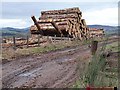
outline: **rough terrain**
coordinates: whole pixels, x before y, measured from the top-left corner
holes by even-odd
[[[53,88],[71,87],[75,82],[78,78],[77,63],[79,59],[81,63],[81,65],[83,65],[90,60],[91,56],[90,49],[88,46],[89,45],[81,45],[83,46],[79,46],[67,49],[55,51],[50,52],[41,54],[36,56],[30,56],[23,58],[21,58],[17,60],[13,60],[2,65],[2,82],[3,88],[25,87],[40,88]],[[110,43],[116,40],[112,40],[107,43]],[[98,45],[100,46],[103,44],[101,43]],[[83,68],[82,66],[81,68]]]

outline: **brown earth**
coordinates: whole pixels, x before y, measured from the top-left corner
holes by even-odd
[[[82,72],[84,65],[89,62],[89,61],[91,57],[90,49],[87,44],[82,46],[78,46],[73,48],[57,51],[50,52],[38,55],[39,56],[30,56],[18,59],[19,60],[13,60],[2,65],[2,82],[3,88],[9,88],[20,87],[20,88],[24,87],[41,88],[54,88],[71,87],[75,82],[78,78],[78,73],[77,69],[78,61],[80,61],[81,71]],[[100,43],[98,47],[102,45],[102,43]],[[114,41],[112,41],[107,42],[110,43]]]

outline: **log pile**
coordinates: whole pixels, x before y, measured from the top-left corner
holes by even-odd
[[[97,28],[89,28],[89,34],[90,38],[97,37],[102,37],[104,34],[105,36],[104,29],[100,28],[99,29]]]
[[[38,38],[39,37],[33,37],[35,38],[30,37],[29,36],[28,41],[27,43],[27,38],[21,38],[23,37],[19,38],[16,38],[15,36],[15,45],[17,47],[26,46],[27,44],[30,45],[38,44]],[[7,39],[2,39],[6,41],[4,42],[2,42],[2,48],[6,48],[13,47],[14,45],[14,40],[11,38]],[[47,40],[40,38],[40,42],[39,43],[43,43],[47,42]]]
[[[45,36],[60,36],[69,37],[67,36],[74,38],[79,38],[80,40],[89,38],[89,30],[86,24],[85,19],[82,19],[82,12],[78,9],[80,8],[70,8],[68,9],[58,10],[42,11],[41,14],[41,18],[40,16],[38,22],[33,15],[32,18],[34,22],[34,26],[33,24],[30,29],[32,35],[33,34],[41,34]]]

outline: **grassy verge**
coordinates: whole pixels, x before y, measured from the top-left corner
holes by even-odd
[[[97,51],[97,52],[92,58],[90,61],[92,61],[88,64],[85,65],[86,69],[85,69],[81,71],[80,68],[77,68],[83,73],[81,74],[80,72],[78,80],[76,82],[73,86],[73,88],[84,88],[88,86],[89,85],[95,87],[117,87],[118,85],[118,67],[110,67],[106,60],[107,60],[108,56],[103,55],[105,54],[109,51],[114,52],[112,53],[116,52],[120,52],[120,48],[118,44],[118,41],[117,41],[115,42],[114,42],[110,44],[106,44],[103,46],[101,47],[103,48],[97,49],[100,51]],[[115,59],[114,57],[108,60],[110,61],[114,62],[117,58],[118,60],[117,56]],[[80,67],[79,65],[81,64],[79,64],[78,67]],[[109,68],[109,73],[108,71]]]
[[[86,40],[78,41],[80,40],[66,41],[62,40],[64,41],[62,41],[50,43],[48,43],[44,45],[40,45],[40,47],[32,47],[20,49],[19,47],[15,52],[12,48],[2,49],[2,59],[14,59],[14,58],[27,56],[40,54],[43,53],[57,50],[71,47],[75,46],[79,46],[89,44],[91,43],[91,39],[90,40]],[[101,41],[105,40],[105,38],[96,38],[96,40]]]
[[[12,59],[26,56],[35,55],[36,55],[47,52],[58,50],[66,48],[75,47],[73,46],[83,45],[83,43],[85,44],[85,42],[81,42],[82,41],[76,40],[74,41],[62,41],[51,43],[47,43],[43,45],[41,45],[38,47],[39,46],[35,47],[24,48],[22,49],[18,48],[15,50],[12,49],[14,48],[10,48],[2,49],[2,59]]]
[[[106,45],[106,50],[113,50],[111,51],[116,52],[120,51],[120,47],[118,46],[118,42],[114,42],[108,45]]]
[[[18,48],[15,50],[11,49],[13,48],[3,49],[2,52],[2,58],[5,59],[11,59],[19,57],[33,55],[42,53],[52,51],[59,49],[61,49],[65,47],[65,44],[64,46],[59,44],[54,45],[52,44],[46,44],[48,45],[44,45],[37,47],[36,47],[23,48],[23,49]]]

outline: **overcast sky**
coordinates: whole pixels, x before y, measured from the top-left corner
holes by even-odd
[[[66,8],[79,7],[80,10],[82,11],[83,17],[86,21],[87,25],[98,24],[102,25],[106,25],[117,26],[118,22],[118,3],[117,1],[113,1],[109,2],[106,0],[106,2],[93,2],[95,1],[90,2],[84,1],[86,2],[78,2],[79,0],[77,2],[73,2],[73,0],[69,2],[36,2],[18,2],[13,1],[9,2],[6,0],[2,1],[2,18],[0,20],[0,27],[6,27],[23,28],[28,27],[32,25],[33,23],[33,22],[30,17],[33,15],[35,15],[37,19],[40,17],[40,12],[43,10],[47,10],[62,9]]]

